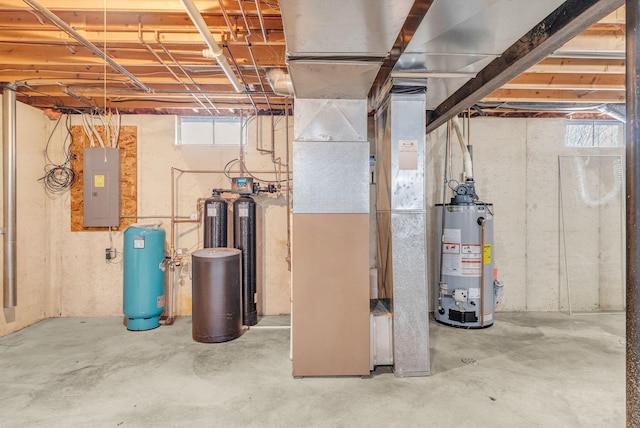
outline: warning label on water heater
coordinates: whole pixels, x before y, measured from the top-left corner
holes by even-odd
[[[461,229],[445,229],[443,234],[442,251],[442,273],[446,275],[465,277],[480,277],[482,268],[483,256],[483,249],[481,244],[475,244],[461,243]]]
[[[482,246],[479,244],[461,244],[461,250],[462,276],[469,277],[477,277],[481,276],[482,262]]]

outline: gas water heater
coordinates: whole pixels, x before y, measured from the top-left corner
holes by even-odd
[[[498,298],[501,285],[494,277],[493,246],[493,207],[492,203],[478,202],[473,180],[468,180],[455,188],[454,195],[449,204],[436,204],[436,230],[440,245],[436,262],[436,297],[434,315],[436,320],[447,325],[466,328],[484,328],[492,325],[494,309]]]

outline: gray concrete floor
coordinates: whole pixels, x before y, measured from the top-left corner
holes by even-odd
[[[378,368],[370,379],[352,378],[291,378],[288,329],[252,329],[239,339],[222,344],[200,344],[191,339],[191,318],[179,318],[175,325],[144,332],[127,332],[120,318],[75,318],[49,319],[0,339],[0,427],[303,427],[310,426],[343,427],[375,426],[380,427],[623,427],[625,423],[625,322],[623,314],[569,315],[554,313],[497,313],[494,327],[483,330],[462,330],[431,323],[432,377],[397,379],[388,368]],[[288,324],[288,317],[266,317],[259,325]]]

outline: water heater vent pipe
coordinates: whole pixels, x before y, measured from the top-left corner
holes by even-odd
[[[462,150],[463,156],[463,162],[465,177],[466,180],[473,180],[473,167],[471,155],[467,146],[464,141],[460,128],[457,121],[453,121],[453,126]]]

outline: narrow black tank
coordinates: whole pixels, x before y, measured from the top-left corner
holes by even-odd
[[[241,250],[242,254],[242,280],[243,320],[243,324],[247,326],[252,326],[257,324],[257,298],[256,275],[256,205],[254,200],[248,196],[242,196],[233,202],[234,229],[234,247]]]

